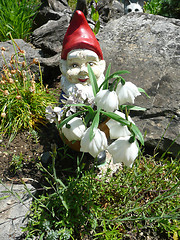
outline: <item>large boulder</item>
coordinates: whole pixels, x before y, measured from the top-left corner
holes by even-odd
[[[29,43],[27,43],[21,39],[15,39],[13,44],[11,40],[4,42],[0,42],[0,47],[1,51],[3,49],[6,51],[2,51],[2,54],[0,54],[0,71],[2,71],[4,63],[8,63],[8,65],[10,61],[13,56],[21,50],[25,51],[25,57],[28,65],[33,62],[33,59],[39,59],[43,56],[42,53],[41,49],[35,49],[33,45]],[[37,72],[39,68],[38,65],[34,65],[33,63],[32,67],[32,71]],[[18,56],[19,61],[24,61],[24,57],[22,56]]]
[[[2,72],[4,63],[9,65],[11,58],[15,55],[15,51],[17,54],[19,50],[21,50],[25,51],[25,56],[27,64],[27,65],[31,64],[31,68],[32,72],[39,73],[39,66],[36,64],[32,64],[33,60],[33,59],[37,59],[40,63],[41,65],[41,69],[43,76],[44,83],[48,83],[50,86],[53,85],[54,81],[56,81],[58,76],[60,75],[59,63],[60,59],[60,54],[57,54],[51,57],[47,57],[47,54],[40,48],[36,48],[30,43],[28,43],[21,39],[15,39],[14,41],[14,45],[11,40],[4,42],[0,42],[0,49],[4,49],[6,51],[2,51],[2,54],[0,54],[0,72]],[[20,62],[24,61],[24,57],[19,55],[18,58]],[[38,77],[38,74],[35,75]],[[61,42],[59,45],[61,46]]]
[[[136,104],[147,109],[145,112],[135,117],[135,121],[143,133],[146,134],[145,140],[147,145],[154,148],[156,145],[160,150],[171,152],[176,156],[180,150],[180,99],[179,95],[180,89],[179,79],[180,73],[180,20],[166,18],[164,17],[140,13],[138,14],[129,14],[118,19],[110,21],[98,35],[98,38],[100,42],[107,65],[110,63],[112,64],[112,72],[119,70],[127,70],[131,73],[124,76],[127,81],[131,81],[146,91],[151,98],[147,98],[144,94],[137,98]]]
[[[42,0],[41,3],[41,5],[37,14],[34,20],[34,24],[33,29],[40,27],[45,24],[50,20],[57,20],[61,18],[64,14],[70,11],[70,9],[66,0]]]

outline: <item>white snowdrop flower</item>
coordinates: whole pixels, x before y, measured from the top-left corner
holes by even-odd
[[[125,136],[127,137],[121,137],[119,138],[110,145],[107,149],[112,156],[113,158],[113,162],[116,163],[123,162],[126,166],[131,167],[132,167],[134,160],[137,158],[138,154],[138,147],[136,141],[135,141],[132,143],[129,142],[129,136]]]
[[[117,109],[118,109],[118,99],[117,95],[115,91],[110,91],[107,89],[103,90],[100,90],[97,94],[95,98],[95,102],[97,106],[98,109],[103,109],[108,112],[112,112]]]
[[[118,139],[120,137],[130,136],[131,134],[131,132],[129,131],[127,126],[126,125],[122,125],[121,123],[116,121],[116,120],[111,119],[105,124],[107,125],[109,129],[110,137],[112,139]],[[126,119],[125,114],[121,112],[116,110],[115,113],[124,119]],[[134,123],[130,116],[128,116],[128,121],[132,122],[134,125]]]
[[[90,128],[88,128],[85,132],[81,140],[81,146],[80,151],[84,152],[88,152],[89,153],[95,158],[99,153],[107,148],[107,139],[105,133],[100,130],[101,129],[96,129],[94,133],[95,134],[93,139],[90,142]]]
[[[125,83],[123,86],[120,82],[118,85],[116,91],[118,98],[120,106],[121,105],[127,102],[132,103],[134,103],[135,96],[136,97],[140,95],[141,95],[141,94],[138,89],[136,85],[135,85],[131,82],[125,82]]]
[[[82,137],[83,133],[84,133],[86,128],[84,124],[83,123],[82,119],[77,117],[74,117],[74,118],[70,120],[67,124],[63,125],[62,130],[62,132],[66,138],[70,141],[76,140],[80,140]]]

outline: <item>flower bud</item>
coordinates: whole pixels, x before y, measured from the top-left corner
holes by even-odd
[[[5,118],[6,117],[6,113],[4,112],[2,112],[1,115],[2,118]]]
[[[17,94],[16,99],[18,99],[18,100],[22,98],[19,94],[18,96]]]
[[[25,53],[25,50],[20,50],[19,54],[20,52],[21,54],[25,55],[26,51]]]
[[[6,96],[10,94],[9,93],[8,90],[5,90],[4,93]]]
[[[22,67],[24,68],[26,65],[25,61],[22,62]]]
[[[34,58],[33,61],[34,64],[38,64],[39,63],[38,59]]]
[[[7,79],[6,78],[6,76],[2,74],[1,75],[3,80]]]
[[[15,74],[16,72],[15,68],[14,70],[13,68],[11,71],[11,74]]]
[[[14,83],[14,80],[11,78],[9,78],[9,83],[12,84]]]

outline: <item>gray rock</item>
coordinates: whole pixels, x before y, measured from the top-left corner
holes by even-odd
[[[56,21],[54,20],[50,20],[45,24],[35,30],[32,34],[31,43],[37,48],[41,48],[46,55],[46,57],[51,57],[56,54],[61,52],[63,39],[64,39],[64,36],[69,25],[70,17],[63,15],[60,19]]]
[[[52,158],[50,152],[46,152],[42,153],[41,157],[41,161],[43,165],[47,165]]]
[[[27,223],[26,216],[29,210],[30,205],[32,200],[32,198],[25,189],[23,184],[16,184],[12,185],[6,183],[4,187],[1,183],[0,186],[0,200],[1,198],[0,205],[0,239],[6,240],[10,240],[21,239],[19,238],[23,235],[21,227],[25,227]],[[30,184],[26,184],[27,188],[33,193],[34,189]],[[7,189],[11,190],[14,194],[9,193]],[[4,197],[9,196],[6,198]]]
[[[55,78],[56,79],[59,74],[60,76],[59,63],[60,57],[60,53],[49,57],[48,55],[39,48],[35,48],[32,44],[28,43],[27,43],[21,39],[15,39],[15,41],[18,46],[21,50],[25,51],[25,55],[28,66],[32,62],[34,58],[39,60],[39,61],[41,65],[41,69],[43,76],[44,83],[45,82],[51,84]],[[9,64],[12,56],[15,54],[14,45],[13,47],[12,41],[9,41],[5,42],[0,42],[0,49],[5,47],[5,51],[3,51],[4,57],[7,64]],[[34,64],[31,67],[32,72],[36,72],[36,77],[38,77],[39,70],[39,66]],[[4,63],[5,63],[2,54],[0,56],[0,71],[2,71]],[[19,61],[24,61],[24,58],[19,56]],[[59,49],[61,49],[61,43],[58,43]],[[17,45],[15,48],[17,52],[18,50]]]
[[[180,100],[179,96],[180,88],[179,80],[180,72],[180,20],[166,18],[164,17],[140,13],[138,14],[129,14],[118,19],[110,21],[98,35],[98,38],[107,64],[112,63],[112,72],[119,70],[127,70],[131,72],[124,77],[127,81],[131,81],[146,91],[151,98],[147,98],[144,94],[137,98],[136,105],[137,105],[147,108],[146,112],[141,114],[134,119],[143,133],[147,133],[145,140],[148,145],[155,147],[160,140],[159,148],[164,151],[166,151],[168,146],[176,139],[175,143],[173,145],[168,151],[172,151],[176,156],[180,149]]]
[[[35,49],[33,45],[29,43],[27,43],[21,39],[16,39],[14,40],[18,46],[21,50],[25,51],[25,55],[27,63],[28,64],[30,64],[33,60],[34,58],[39,59],[42,57],[42,53],[41,49]],[[4,42],[0,42],[0,49],[5,48],[5,51],[3,51],[4,57],[6,62],[9,64],[10,61],[12,56],[15,54],[14,45],[13,47],[12,41],[8,40],[10,41]],[[4,63],[5,63],[3,57],[1,53],[0,58],[0,71],[2,71]],[[38,66],[33,64],[32,67],[32,71],[34,72],[38,72],[39,67]],[[19,56],[19,61],[24,61],[24,57],[20,56],[22,57]],[[16,45],[15,48],[18,53],[18,49]],[[43,72],[43,69],[42,70]]]
[[[112,4],[111,15],[110,21],[112,19],[116,19],[122,17],[124,14],[124,4],[116,0],[114,0]]]
[[[68,8],[68,4],[66,0],[59,1],[57,0],[44,0],[46,1],[42,1],[42,3],[38,12],[34,20],[34,24],[33,28],[35,31],[35,29],[40,27],[45,24],[50,20],[57,20],[59,19],[68,12],[70,11],[71,13],[69,6]]]

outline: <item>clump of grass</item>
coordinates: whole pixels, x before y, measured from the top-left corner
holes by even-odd
[[[50,171],[41,166],[41,168],[46,175],[46,179],[48,182],[48,187],[44,185],[44,192],[38,196],[34,197],[29,218],[28,226],[23,230],[27,232],[26,240],[35,237],[39,239],[84,239],[84,237],[95,239],[105,239],[109,240],[124,239],[130,235],[139,233],[150,229],[154,232],[156,231],[171,239],[176,236],[180,235],[179,221],[180,217],[179,206],[179,172],[180,168],[177,159],[161,159],[158,163],[153,156],[139,157],[132,168],[125,167],[111,178],[106,175],[99,180],[93,171],[84,171],[78,166],[77,176],[61,179],[56,176],[55,164],[56,150],[55,148],[52,153],[52,170]]]
[[[147,1],[144,6],[145,13],[146,12],[152,14],[159,15],[163,15],[161,16],[167,17],[180,18],[180,4],[179,0],[150,0],[152,1]]]
[[[2,55],[4,59],[5,63],[3,67],[3,72],[1,73],[0,84],[0,134],[4,136],[4,135],[8,135],[12,140],[19,130],[31,130],[37,127],[38,123],[45,123],[45,110],[47,106],[52,104],[56,102],[55,98],[51,92],[43,85],[42,80],[42,76],[41,71],[40,64],[35,58],[28,66],[25,56],[25,52],[18,47],[12,38],[12,42],[14,46],[15,54],[12,56],[9,65],[6,61],[4,57],[4,53],[5,49],[2,49]],[[32,72],[31,71],[31,66],[38,63],[39,67],[39,77]],[[16,49],[17,46],[18,52]]]
[[[0,41],[5,41],[9,39],[7,35],[10,31],[14,39],[21,39],[28,40],[28,38],[30,34],[33,22],[34,17],[35,17],[41,1],[39,0],[20,0],[22,1],[16,0],[1,0],[0,7]]]

